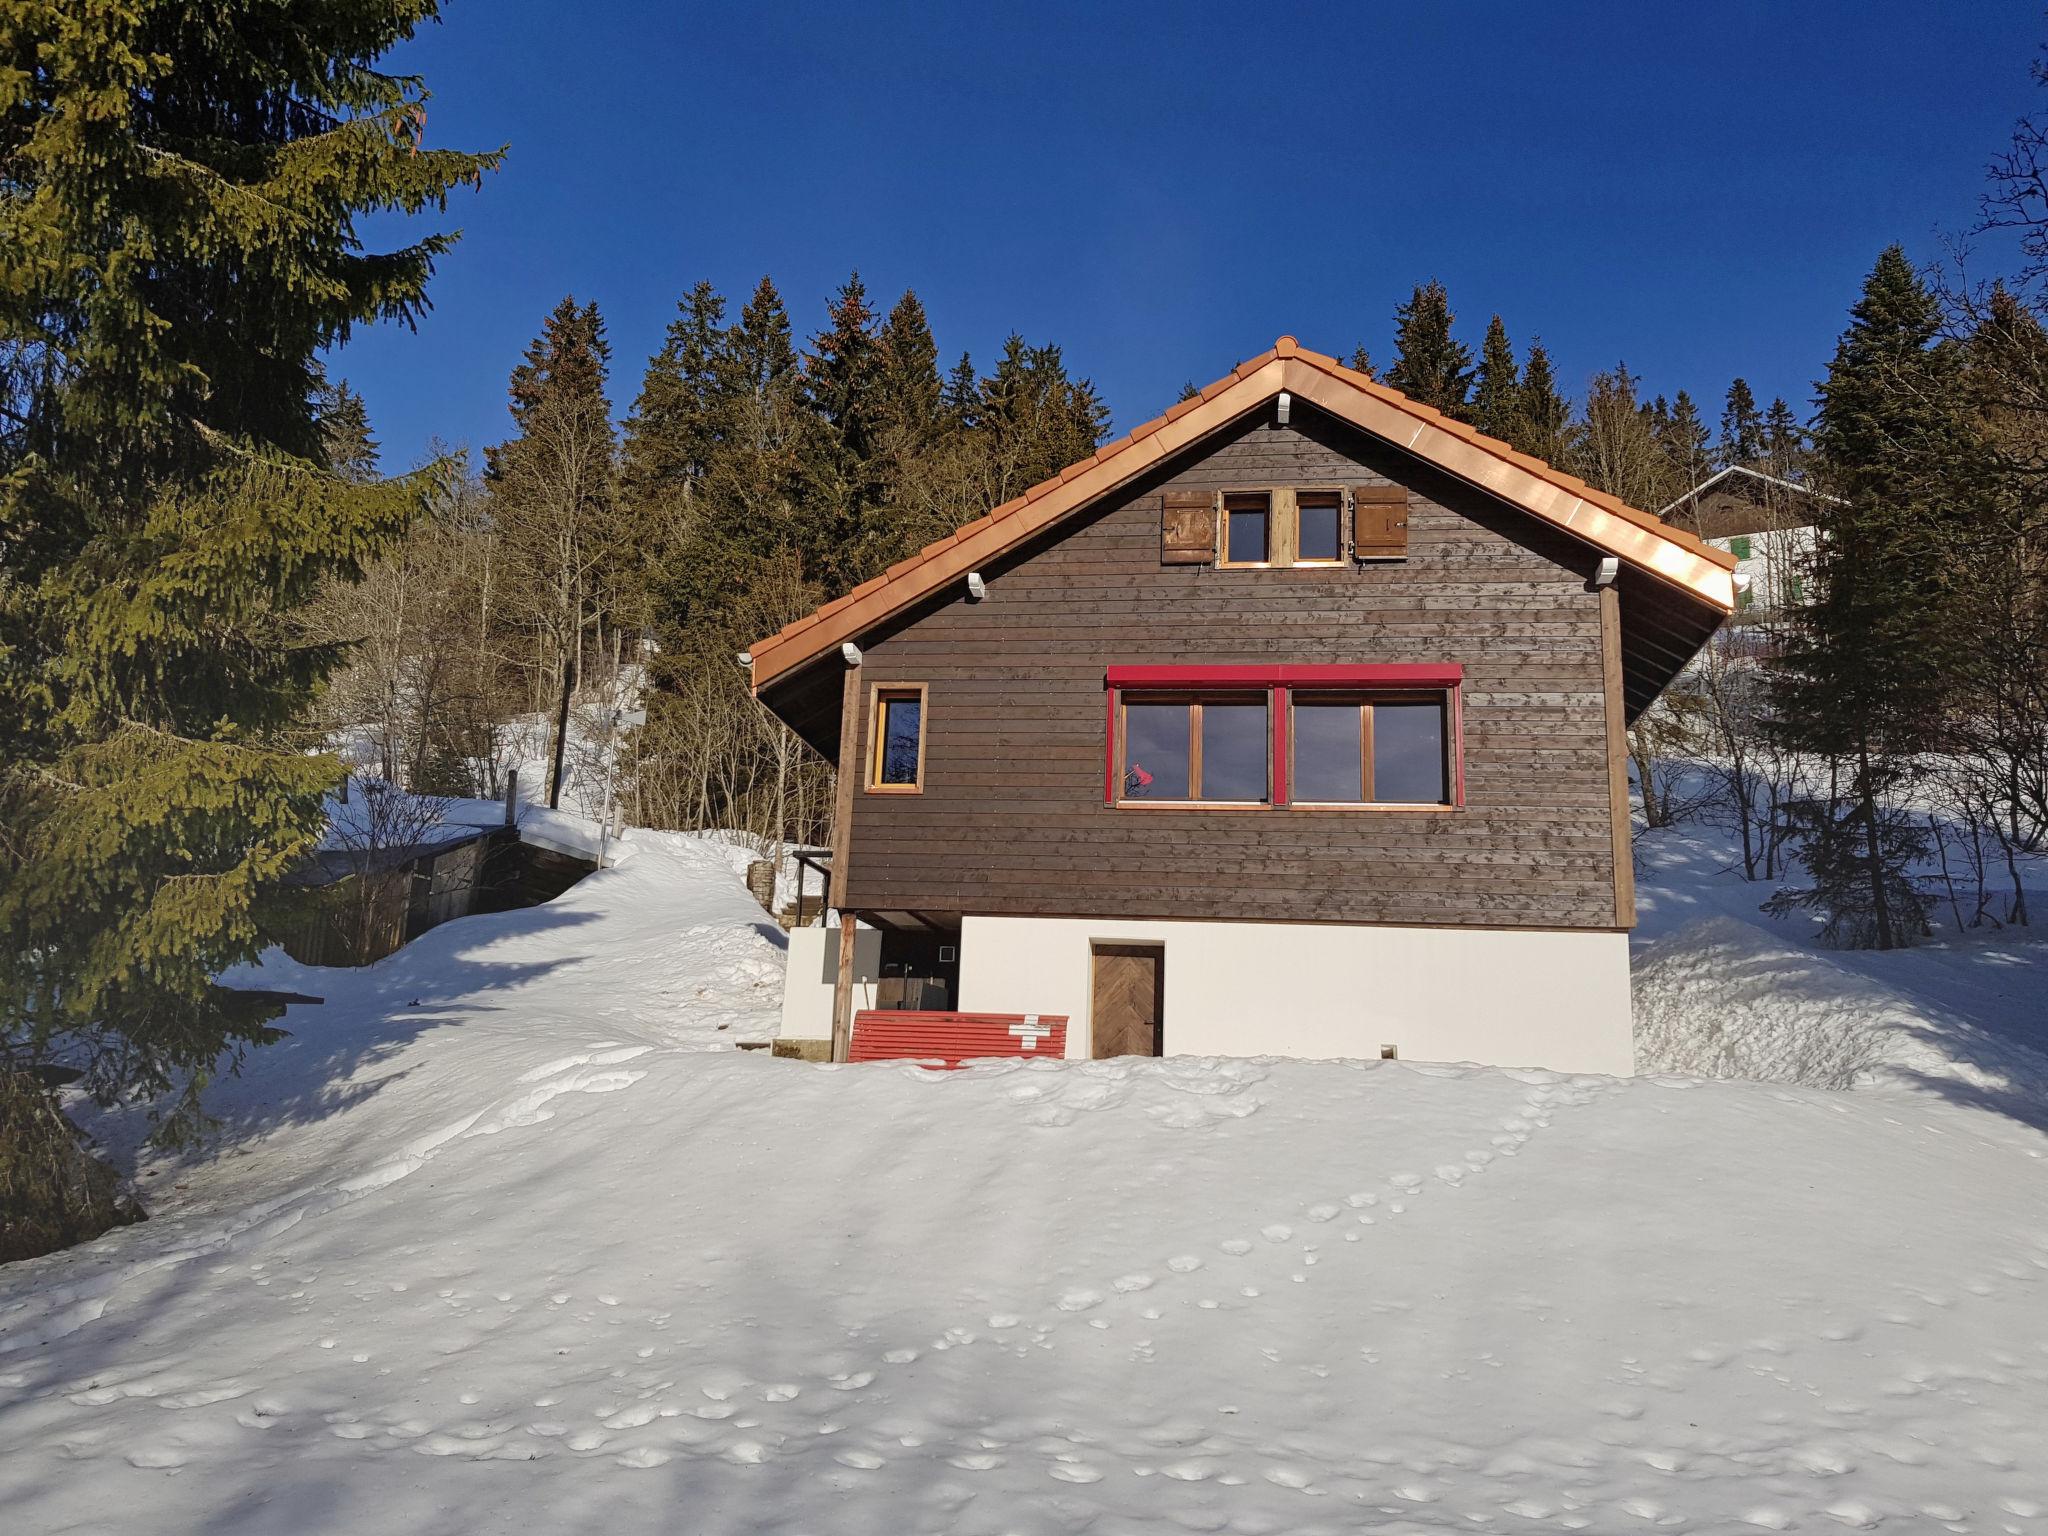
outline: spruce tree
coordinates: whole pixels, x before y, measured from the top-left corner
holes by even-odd
[[[873,310],[868,302],[865,287],[856,270],[828,304],[828,327],[815,338],[804,366],[805,396],[812,409],[837,435],[849,464],[862,466],[873,456],[881,365]]]
[[[1721,420],[1718,453],[1722,467],[1738,466],[1753,467],[1764,454],[1764,421],[1756,406],[1753,393],[1745,380],[1738,377],[1731,384],[1726,396]]]
[[[891,454],[897,457],[927,449],[943,428],[943,392],[937,366],[937,350],[923,305],[914,291],[906,290],[891,310],[879,335],[877,376],[875,388],[875,415],[882,435],[891,441]]]
[[[950,425],[957,430],[967,430],[978,424],[980,393],[979,377],[970,355],[965,351],[947,375],[942,394],[943,408]]]
[[[1482,348],[1471,404],[1470,420],[1478,430],[1501,440],[1512,441],[1522,407],[1520,378],[1514,352],[1501,317],[1497,313],[1490,320]]]
[[[249,0],[133,0],[123,5],[13,6],[0,13],[0,207],[0,349],[22,361],[0,450],[0,989],[6,1054],[34,1061],[59,1039],[87,1057],[95,1091],[183,1089],[159,1134],[193,1126],[201,1088],[224,1057],[270,1037],[275,1004],[215,987],[215,974],[256,954],[286,920],[280,877],[318,840],[338,762],[305,752],[292,732],[339,653],[303,642],[292,615],[323,580],[356,577],[440,492],[451,466],[369,483],[335,472],[318,403],[318,352],[376,319],[416,320],[447,234],[381,253],[360,248],[362,215],[443,208],[450,189],[477,180],[497,159],[422,146],[425,93],[417,80],[378,72],[374,62],[437,12],[433,0],[359,0],[312,8]]]
[[[1569,449],[1571,406],[1558,388],[1549,354],[1540,339],[1531,343],[1521,383],[1516,428],[1508,439],[1517,449],[1554,464],[1562,464]]]
[[[620,514],[613,426],[607,390],[610,351],[597,306],[566,297],[558,303],[512,374],[507,395],[517,435],[487,452],[486,483],[506,565],[510,602],[525,624],[545,641],[539,695],[555,700],[557,746],[549,782],[548,804],[559,805],[563,775],[563,746],[571,698],[585,669],[587,644],[604,655],[608,630],[640,627],[643,618],[638,579],[643,558],[631,519]]]
[[[1813,884],[1774,898],[1774,909],[1808,908],[1823,915],[1825,937],[1844,946],[1890,949],[1911,943],[1924,927],[1925,905],[1910,868],[1925,847],[1921,823],[1899,803],[1920,754],[1938,744],[1948,674],[1945,571],[1952,515],[1947,471],[1963,434],[1958,359],[1938,338],[1939,309],[1898,246],[1884,250],[1868,278],[1821,388],[1814,437],[1832,497],[1819,502],[1811,600],[1800,608],[1771,678],[1777,731],[1786,746],[1830,763],[1836,792],[1811,806],[1802,856]]]
[[[666,329],[662,346],[649,361],[643,383],[625,430],[620,471],[621,491],[641,525],[675,519],[706,472],[721,430],[717,412],[722,395],[725,302],[708,281],[699,281],[678,304],[677,314]]]
[[[1409,301],[1396,309],[1396,355],[1384,382],[1419,402],[1463,419],[1473,375],[1471,351],[1451,335],[1454,319],[1443,284],[1434,280],[1416,287]]]
[[[1377,381],[1378,375],[1369,351],[1364,346],[1358,346],[1344,365],[1353,371],[1361,374],[1368,379]]]
[[[1708,477],[1712,470],[1711,438],[1707,426],[1690,394],[1681,388],[1657,427],[1656,436],[1667,467],[1667,480],[1658,490],[1658,505],[1667,504]]]
[[[1789,405],[1782,397],[1775,397],[1765,414],[1763,424],[1763,465],[1767,472],[1782,478],[1794,478],[1802,473],[1807,442],[1806,435]]]

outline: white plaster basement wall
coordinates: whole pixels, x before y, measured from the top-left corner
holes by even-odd
[[[1165,949],[1164,1052],[1170,1055],[1274,1055],[1305,1058],[1376,1057],[1390,1044],[1402,1059],[1535,1067],[1625,1075],[1634,1070],[1627,937],[1619,932],[1494,930],[1342,925],[969,916],[962,925],[960,1007],[967,1011],[1067,1015],[1067,1056],[1089,1057],[1091,943],[1161,943]]]
[[[830,1039],[833,1033],[833,1014],[840,935],[836,922],[830,927],[808,926],[790,930],[780,1030],[780,1038],[809,1040]],[[856,1011],[873,1008],[882,934],[876,929],[857,928],[854,955],[854,1006]]]

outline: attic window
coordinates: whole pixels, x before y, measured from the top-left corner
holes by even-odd
[[[1342,563],[1344,554],[1342,540],[1343,492],[1336,490],[1303,490],[1296,493],[1297,519],[1296,564],[1333,565]]]
[[[1272,496],[1266,492],[1229,493],[1224,498],[1223,547],[1219,564],[1226,566],[1262,566],[1270,563]]]

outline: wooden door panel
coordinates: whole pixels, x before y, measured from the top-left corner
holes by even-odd
[[[1130,946],[1098,946],[1093,953],[1092,1055],[1098,1059],[1126,1055],[1159,1056],[1162,1044],[1163,952],[1157,948]]]

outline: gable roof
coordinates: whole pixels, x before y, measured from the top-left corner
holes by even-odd
[[[1709,540],[1814,526],[1818,519],[1820,502],[1839,503],[1840,499],[1813,487],[1765,473],[1738,464],[1715,472],[1658,512],[1660,518]]]
[[[1666,583],[1722,616],[1734,609],[1733,557],[1700,539],[1363,375],[1282,335],[1271,348],[1166,412],[834,601],[755,644],[750,653],[753,687],[758,690],[995,559],[1058,521],[1134,480],[1145,472],[1285,392],[1390,443]]]

